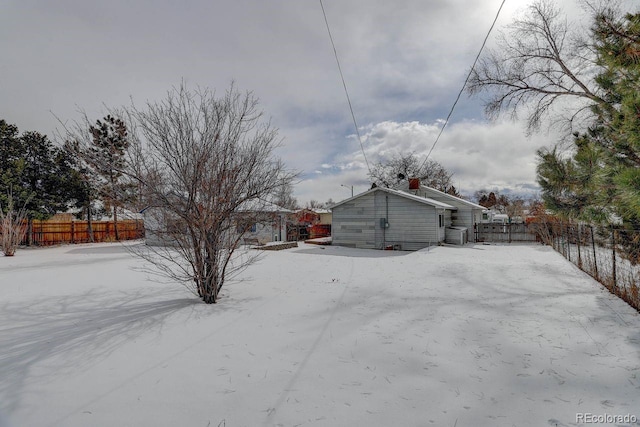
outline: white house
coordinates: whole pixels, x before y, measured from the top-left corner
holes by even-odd
[[[445,241],[445,231],[447,226],[451,225],[453,206],[436,200],[417,196],[401,191],[385,188],[377,187],[341,202],[332,207],[332,244],[359,248],[416,250]]]
[[[270,242],[274,242],[287,241],[287,218],[293,211],[281,207],[269,202],[260,201],[258,205],[246,206],[239,209],[239,223],[243,217],[248,218],[251,222],[244,233],[243,239],[247,243],[263,245]]]
[[[377,187],[341,202],[333,206],[332,231],[333,244],[360,248],[414,250],[445,242],[455,244],[463,244],[474,239],[473,226],[480,221],[483,207],[451,195],[427,187],[402,190]]]
[[[232,219],[237,224],[236,229],[239,233],[246,230],[243,234],[244,242],[254,244],[264,244],[275,241],[286,241],[286,220],[291,211],[265,201],[258,200],[245,204],[237,209]],[[146,231],[145,236],[146,245],[171,245],[176,243],[163,231],[168,227],[178,226],[180,220],[173,220],[171,214],[165,210],[155,207],[149,207],[142,211],[144,218]]]

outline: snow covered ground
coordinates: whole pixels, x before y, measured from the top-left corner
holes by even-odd
[[[383,252],[301,244],[297,249],[265,253],[263,259],[243,273],[243,281],[227,285],[219,305],[205,306],[182,287],[150,281],[145,273],[130,268],[140,263],[117,243],[20,250],[14,258],[0,258],[0,409],[6,426],[432,426],[585,426],[577,416],[640,418],[640,315],[552,250],[542,246],[491,246],[441,247],[415,252]],[[622,420],[617,425],[640,425]]]

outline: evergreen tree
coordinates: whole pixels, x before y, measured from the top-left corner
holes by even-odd
[[[99,194],[104,203],[105,207],[111,211],[113,215],[116,240],[119,240],[118,225],[118,208],[122,207],[129,197],[130,184],[123,179],[123,174],[126,164],[126,155],[129,144],[129,137],[126,125],[122,120],[108,114],[103,120],[97,120],[95,124],[88,127],[89,134],[88,141],[83,138],[77,138],[66,143],[67,150],[76,155],[82,166],[78,171],[80,179],[85,183],[78,189],[83,197],[83,202],[89,218],[93,200],[91,190],[94,182],[98,182],[96,186]]]
[[[592,138],[604,148],[605,155],[604,164],[612,189],[612,202],[616,205],[617,212],[630,227],[640,230],[640,13],[628,14],[623,18],[618,18],[611,10],[606,10],[597,17],[594,27],[595,44],[598,54],[598,63],[604,70],[597,76],[596,81],[605,94],[606,103],[597,103],[594,109],[598,116],[597,129],[597,138]]]
[[[0,120],[0,202],[6,207],[8,194],[12,194],[14,205],[20,208],[24,207],[27,217],[33,219],[45,219],[60,211],[65,211],[72,197],[68,191],[68,187],[73,181],[73,168],[68,164],[60,163],[59,159],[63,154],[62,149],[54,146],[47,137],[37,132],[25,132],[19,136],[17,126],[8,124],[5,120]]]
[[[479,190],[475,193],[475,197],[478,202],[478,204],[487,208],[493,208],[497,203],[497,197],[494,191],[489,192],[486,188],[485,189]]]
[[[79,210],[77,217],[86,219],[87,223],[89,242],[94,242],[93,226],[92,222],[95,216],[103,213],[104,208],[99,208],[95,205],[98,200],[98,181],[80,157],[75,155],[77,143],[66,141],[56,160],[56,164],[62,169],[71,168],[70,178],[59,184],[64,188],[71,200],[71,206]]]
[[[0,203],[3,206],[8,206],[8,201],[9,193],[19,192],[20,188],[17,182],[20,170],[25,166],[19,162],[20,156],[20,145],[19,141],[18,128],[14,125],[8,123],[4,120],[0,119]]]
[[[637,233],[640,228],[640,14],[627,14],[623,17],[608,8],[596,16],[593,27],[594,50],[597,54],[597,64],[600,70],[595,79],[600,95],[599,99],[591,106],[596,118],[586,133],[574,135],[573,149],[568,156],[560,154],[556,149],[539,151],[538,181],[543,191],[543,198],[548,208],[562,216],[610,224],[614,215],[622,219],[623,228],[620,232],[620,243],[624,248],[628,259],[634,262],[640,261],[640,244]]]

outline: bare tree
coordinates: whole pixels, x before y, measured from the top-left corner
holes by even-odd
[[[298,206],[298,201],[293,195],[293,186],[291,182],[285,180],[281,186],[275,193],[273,202],[278,206],[287,209],[292,210],[296,210]]]
[[[520,218],[520,220],[525,220],[525,200],[520,197],[515,197],[511,197],[506,199],[505,214],[506,212],[511,222],[515,218]]]
[[[132,138],[141,156],[135,156],[140,161],[130,172],[140,184],[142,193],[149,206],[145,212],[145,227],[148,234],[156,237],[161,245],[148,247],[137,253],[153,264],[164,276],[184,284],[206,303],[215,303],[224,283],[246,267],[255,257],[256,251],[238,250],[244,232],[263,217],[268,210],[265,204],[294,179],[295,174],[286,170],[282,162],[274,156],[274,150],[278,145],[277,132],[258,109],[258,100],[250,93],[241,94],[232,84],[224,96],[218,98],[208,89],[189,90],[184,83],[180,87],[172,89],[162,102],[148,103],[144,109],[131,108],[131,116],[136,122],[137,138]]]
[[[331,197],[327,201],[323,202],[317,201],[319,200],[312,199],[307,202],[304,207],[306,209],[312,210],[321,209],[327,209],[334,205],[336,202],[335,203]]]
[[[0,204],[0,248],[5,256],[13,256],[18,246],[22,240],[27,230],[26,222],[27,214],[26,203],[21,209],[15,210],[13,196],[9,192],[7,199],[6,213]]]
[[[446,192],[451,186],[451,180],[453,173],[446,170],[439,162],[432,160],[422,163],[415,153],[409,153],[407,154],[397,154],[387,161],[374,164],[371,170],[370,177],[376,184],[389,188],[395,187],[400,181],[411,178],[419,178],[423,184],[441,191]]]
[[[485,105],[486,114],[494,118],[504,112],[510,112],[514,117],[523,110],[527,116],[527,130],[531,132],[539,128],[543,118],[549,118],[551,125],[559,126],[566,131],[570,131],[584,120],[590,119],[593,114],[591,107],[594,103],[603,103],[598,87],[594,80],[599,68],[593,47],[585,38],[589,31],[579,25],[568,23],[566,18],[551,0],[538,0],[529,6],[525,17],[515,20],[498,38],[497,47],[482,57],[473,71],[469,82],[468,91],[473,94],[485,91],[491,94]],[[594,13],[596,8],[587,3]]]

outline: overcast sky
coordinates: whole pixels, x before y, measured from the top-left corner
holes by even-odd
[[[223,93],[233,79],[239,89],[253,91],[284,141],[279,153],[288,166],[301,172],[294,194],[302,204],[311,199],[337,201],[349,196],[351,185],[357,194],[370,188],[367,172],[318,0],[192,0],[184,2],[121,0],[106,2],[83,0],[0,0],[0,117],[24,130],[36,130],[53,138],[55,128],[60,128],[55,116],[65,121],[78,120],[80,108],[96,119],[103,116],[106,108],[161,99],[183,79],[189,84],[209,87]],[[396,153],[416,152],[422,159],[430,149],[461,87],[502,0],[322,0],[326,12],[369,163],[380,161]],[[481,99],[470,99],[464,94],[431,157],[453,173],[454,184],[462,192],[470,195],[480,188],[535,195],[535,149],[556,142],[556,136],[545,133],[526,138],[522,124],[505,121],[489,123],[483,115]],[[506,0],[495,30],[505,27],[529,1]],[[571,12],[572,20],[581,19],[575,0],[558,0],[558,4]]]

